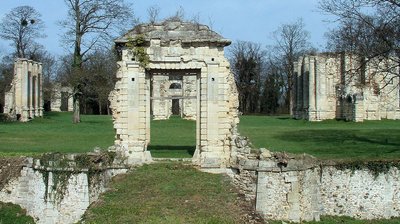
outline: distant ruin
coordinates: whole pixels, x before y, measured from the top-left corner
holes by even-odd
[[[59,83],[56,83],[52,89],[52,94],[50,104],[50,110],[53,111],[57,112],[66,111],[73,111],[73,102],[72,91],[73,91],[71,87],[63,86]]]
[[[400,92],[399,77],[393,74],[399,74],[399,66],[391,59],[364,61],[359,60],[355,55],[342,53],[343,54],[319,54],[315,56],[308,55],[301,57],[294,64],[293,114],[296,119],[306,119],[312,121],[318,121],[328,119],[341,119],[359,122],[365,120],[400,119]]]
[[[159,24],[140,24],[120,38],[115,41],[121,57],[117,74],[117,81],[114,91],[110,94],[110,98],[116,132],[116,139],[115,143],[119,151],[127,157],[130,164],[142,163],[151,160],[151,156],[147,149],[150,139],[150,127],[151,111],[154,119],[167,119],[173,112],[189,119],[196,119],[196,150],[192,161],[204,168],[221,168],[229,166],[231,154],[235,147],[236,130],[238,121],[237,109],[238,105],[237,90],[228,60],[224,57],[224,48],[232,42],[222,37],[204,25],[193,23],[177,21],[167,21]]]
[[[23,58],[19,58],[15,60],[14,67],[14,76],[11,87],[9,91],[5,93],[5,100],[4,113],[9,115],[12,118],[16,119],[20,121],[25,122],[35,117],[39,117],[43,116],[43,107],[42,84],[42,64],[34,61]]]
[[[151,102],[151,116],[156,120],[168,119],[172,115],[178,115],[185,119],[196,120],[197,104],[196,100],[197,94],[196,80],[197,81],[196,73],[191,74],[185,74],[178,71],[171,73],[160,73],[154,76],[151,81],[151,95],[153,100]]]

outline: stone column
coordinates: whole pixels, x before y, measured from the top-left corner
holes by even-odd
[[[33,108],[34,101],[33,103],[34,97],[34,87],[33,80],[32,67],[32,63],[28,63],[29,83],[29,96],[28,94],[29,100],[29,117],[33,118],[34,116],[34,106]]]
[[[309,92],[309,71],[310,73],[309,64],[309,58],[307,57],[306,56],[303,60],[303,64],[304,66],[302,74],[303,78],[302,82],[303,84],[303,119],[308,119],[309,115],[309,98],[308,100]]]
[[[360,94],[354,94],[353,98],[354,98],[353,108],[352,115],[353,119],[352,120],[356,122],[363,122],[364,118],[365,109],[364,108],[364,99],[362,95]]]
[[[18,76],[20,76],[22,85],[20,94],[22,105],[20,105],[21,111],[20,110],[21,117],[21,121],[28,121],[28,117],[30,116],[30,84],[31,80],[30,78],[30,74],[28,71],[28,64],[26,60],[24,60],[18,62],[18,66],[19,68],[17,72]]]
[[[145,109],[146,115],[146,127],[145,125],[146,138],[147,144],[150,143],[150,131],[151,113],[150,115],[151,107],[150,109],[151,103],[150,105],[151,99],[151,95],[150,91],[151,87],[150,88],[151,83],[150,76],[151,75],[147,74],[145,76],[145,89],[146,105],[146,111]]]
[[[206,115],[206,125],[207,127],[201,137],[202,141],[206,141],[206,146],[202,148],[201,153],[201,166],[204,168],[220,168],[223,148],[223,146],[219,144],[219,120],[218,116],[219,108],[218,94],[219,86],[219,64],[215,62],[207,62],[207,78],[205,79],[206,83],[206,94],[205,99],[201,101],[207,104],[205,107],[202,107],[202,115]]]
[[[294,70],[293,73],[293,89],[292,93],[293,103],[292,110],[293,108],[293,117],[296,118],[297,118],[298,108],[298,69],[297,71],[298,66],[298,62],[294,62],[293,65]]]
[[[297,111],[296,118],[299,119],[303,118],[302,117],[303,105],[303,91],[302,66],[302,59],[301,57],[297,63],[297,67],[294,68],[297,69],[297,78],[296,76],[297,82],[296,80],[297,86],[297,92],[296,96],[297,104],[296,103]]]
[[[32,82],[33,88],[33,97],[32,95],[33,103],[33,115],[34,117],[38,117],[39,115],[39,111],[38,107],[39,103],[38,104],[39,97],[38,80],[38,76],[36,73],[34,77],[33,75],[33,84]]]
[[[200,79],[201,81],[201,74],[198,74],[196,78],[196,104],[196,147],[194,155],[192,160],[194,164],[198,164],[200,163],[200,159],[201,139],[201,135],[203,127],[203,126],[206,127],[206,125],[201,122],[205,119],[202,119],[201,112],[201,94],[202,92]]]
[[[308,84],[309,82],[309,87],[308,91],[309,91],[308,95],[309,100],[308,105],[309,111],[308,116],[308,120],[312,121],[316,120],[316,109],[315,105],[316,101],[315,102],[316,93],[316,89],[315,70],[315,57],[311,56],[309,59],[309,61],[307,62],[309,65],[309,77]]]
[[[122,140],[122,147],[128,160],[128,164],[141,164],[151,160],[151,156],[149,151],[147,151],[147,146],[148,142],[147,135],[148,130],[147,129],[148,125],[147,123],[149,114],[146,110],[147,106],[148,92],[146,82],[145,72],[143,68],[140,67],[138,62],[130,61],[126,63],[127,69],[125,88],[127,88],[127,95],[129,96],[127,100],[127,133]]]
[[[43,115],[43,92],[42,87],[43,87],[42,70],[42,64],[38,64],[38,116],[42,117]]]

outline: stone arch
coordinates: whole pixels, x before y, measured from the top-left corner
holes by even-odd
[[[165,92],[160,93],[160,97],[152,95],[153,81],[163,75],[167,76],[179,74],[182,78],[182,92],[188,95],[183,95],[182,99],[192,99],[188,102],[196,104],[196,150],[192,161],[204,168],[221,168],[229,166],[231,155],[235,148],[236,128],[238,121],[237,111],[238,101],[236,88],[233,76],[229,69],[229,62],[224,56],[224,47],[232,43],[213,31],[206,26],[184,22],[165,22],[161,24],[141,24],[120,38],[116,40],[116,45],[121,53],[117,75],[118,80],[114,90],[110,95],[111,107],[113,112],[114,124],[116,135],[115,145],[119,153],[123,154],[129,164],[138,164],[151,161],[151,156],[147,148],[150,138],[151,100],[164,100],[168,97],[174,97]],[[126,42],[139,35],[144,36],[146,44],[144,46],[150,60],[145,67],[132,56],[131,49],[126,47]],[[185,82],[195,82],[189,88],[185,90]]]

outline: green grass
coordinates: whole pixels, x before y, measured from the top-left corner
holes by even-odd
[[[400,222],[400,218],[387,219],[383,220],[357,220],[349,217],[329,216],[324,216],[322,217],[320,222],[311,221],[313,222],[301,222],[304,224],[399,224]],[[280,221],[269,221],[269,224],[282,224],[282,222]]]
[[[264,147],[273,151],[286,151],[292,153],[307,153],[322,159],[358,159],[362,160],[379,159],[400,159],[400,121],[396,120],[368,121],[361,123],[348,122],[332,120],[317,122],[310,122],[303,120],[296,120],[281,116],[242,116],[240,119],[239,129],[241,134],[249,137],[253,145],[258,148]]]
[[[74,153],[92,151],[94,147],[106,148],[113,145],[114,137],[115,133],[112,124],[111,116],[87,115],[81,115],[82,122],[78,124],[72,124],[72,114],[63,112],[46,113],[43,118],[36,118],[29,122],[24,123],[16,122],[6,122],[0,123],[0,156],[33,155],[48,152]]]
[[[196,140],[196,121],[182,119],[177,116],[173,116],[167,120],[151,120],[151,141],[148,147],[153,157],[172,158],[191,158],[195,150]]]
[[[293,153],[307,153],[322,159],[344,159],[359,160],[396,159],[400,158],[400,121],[387,120],[377,121],[367,121],[359,123],[331,120],[319,122],[310,122],[303,120],[296,120],[281,116],[240,116],[239,130],[241,134],[249,137],[254,147],[259,148],[263,147],[275,151],[285,151]],[[82,124],[71,124],[71,113],[49,113],[43,118],[37,118],[28,123],[10,122],[0,122],[0,156],[31,155],[47,152],[83,152],[92,151],[95,146],[103,148],[113,145],[115,132],[112,126],[112,120],[110,116],[89,115],[82,115]],[[153,157],[191,158],[195,148],[195,130],[196,122],[182,119],[178,117],[172,117],[168,120],[151,121],[151,141],[148,148],[151,152]]]
[[[244,208],[236,203],[237,197],[238,196],[227,177],[220,175],[205,173],[197,170],[190,166],[179,163],[159,163],[157,164],[145,165],[126,175],[116,177],[111,184],[111,190],[103,194],[98,202],[90,207],[85,214],[84,223],[152,223],[156,224],[161,223],[169,223],[173,224],[182,223],[207,223],[211,224],[228,223],[245,223],[242,219]]]
[[[81,115],[82,122],[78,124],[71,123],[72,113],[49,112],[42,118],[36,118],[29,122],[24,123],[16,122],[0,122],[0,156],[16,156],[21,155],[30,156],[48,152],[76,153],[92,151],[94,147],[106,148],[113,145],[115,133],[113,128],[111,116],[89,115]],[[167,120],[151,121],[151,143],[148,148],[151,152],[153,157],[180,158],[191,158],[195,149],[195,128],[196,122],[182,119],[176,115]]]
[[[26,211],[22,210],[20,206],[9,203],[6,203],[0,202],[0,223],[3,224],[33,224],[34,222],[33,218],[29,216],[26,215]]]

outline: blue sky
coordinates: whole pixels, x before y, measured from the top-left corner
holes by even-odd
[[[147,19],[147,9],[154,4],[160,6],[160,17],[163,18],[172,15],[181,7],[184,9],[186,18],[191,18],[195,15],[198,15],[201,23],[208,25],[212,24],[212,28],[223,36],[234,41],[241,40],[259,43],[265,46],[272,43],[271,37],[271,33],[278,28],[281,24],[293,22],[302,17],[307,29],[311,34],[311,42],[313,46],[322,49],[325,45],[324,33],[333,25],[327,22],[328,17],[320,12],[317,7],[319,0],[211,0],[125,0],[130,4],[132,4],[135,14],[144,23]],[[39,40],[51,53],[61,55],[66,50],[61,46],[59,36],[63,31],[55,22],[66,17],[66,8],[63,0],[0,0],[0,17],[3,18],[12,8],[23,5],[29,5],[33,7],[42,14],[42,19],[45,21],[47,38]],[[6,52],[10,52],[9,42],[0,39],[0,56]]]

